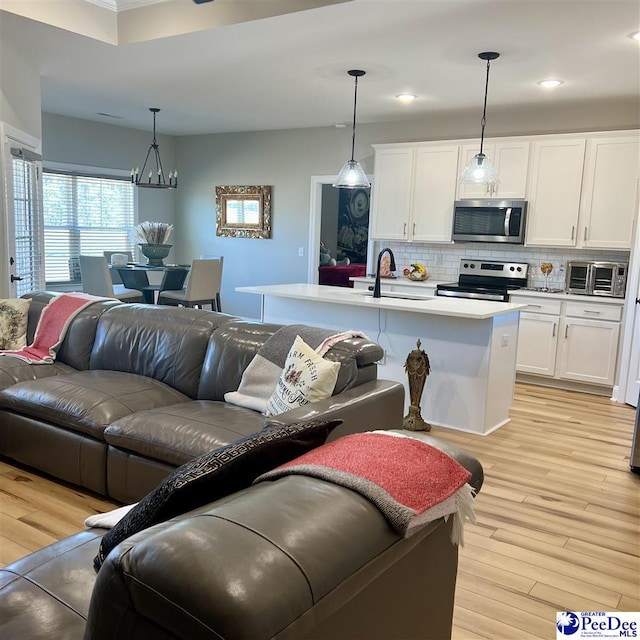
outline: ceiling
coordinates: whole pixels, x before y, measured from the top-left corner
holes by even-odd
[[[635,100],[640,102],[640,44],[628,36],[640,28],[640,3],[636,0],[605,1],[443,0],[335,0],[327,3],[298,1],[298,6],[329,5],[305,10],[281,11],[278,0],[220,0],[199,6],[188,0],[174,0],[136,10],[137,24],[117,20],[133,13],[109,11],[116,36],[97,38],[94,25],[74,25],[75,32],[11,13],[5,0],[0,4],[1,36],[31,55],[41,75],[42,111],[147,130],[151,128],[150,106],[162,108],[157,121],[159,133],[177,135],[330,126],[352,122],[353,80],[346,71],[357,67],[366,71],[358,86],[358,123],[422,118],[454,109],[477,109],[481,115],[486,66],[476,55],[483,51],[498,51],[501,57],[491,64],[488,107],[488,130],[492,109],[555,104],[602,100]],[[164,28],[150,33],[154,10],[181,12],[191,20],[189,28],[175,28],[177,20],[157,20]],[[565,80],[556,90],[544,90],[536,82],[549,77]],[[406,91],[419,96],[412,104],[403,105],[394,97]],[[240,6],[244,14],[228,18]]]

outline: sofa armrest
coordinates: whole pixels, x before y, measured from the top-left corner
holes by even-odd
[[[336,428],[329,437],[329,441],[349,434],[378,429],[402,429],[404,406],[404,386],[396,382],[378,379],[361,384],[324,400],[317,401],[272,417],[266,418],[265,423],[289,424],[309,420],[338,418],[343,420],[343,424]]]
[[[263,482],[213,504],[134,535],[114,549],[99,572],[90,605],[85,640],[140,639],[147,637],[139,630],[151,627],[158,631],[158,636],[187,640],[258,640],[313,637],[338,639],[353,638],[353,623],[366,638],[449,638],[458,550],[449,540],[449,526],[437,520],[407,539],[400,538],[370,501],[348,489],[318,479],[298,476]]]

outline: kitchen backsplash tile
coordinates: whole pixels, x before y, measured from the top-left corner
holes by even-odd
[[[564,288],[565,283],[566,263],[571,260],[590,260],[624,262],[629,262],[629,252],[608,250],[582,250],[563,248],[543,248],[518,246],[513,248],[509,248],[491,243],[458,243],[450,245],[419,243],[405,243],[383,242],[374,246],[375,256],[382,247],[390,247],[394,254],[399,271],[415,262],[422,262],[433,280],[457,282],[460,259],[465,257],[494,259],[500,261],[512,261],[529,263],[529,287],[540,287],[544,285],[545,279],[539,268],[540,262],[549,262],[553,264],[553,271],[549,278],[549,286],[555,288]]]

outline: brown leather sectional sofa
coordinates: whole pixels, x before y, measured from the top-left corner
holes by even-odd
[[[241,320],[225,314],[195,309],[125,304],[107,301],[88,306],[72,321],[54,365],[29,365],[13,358],[0,358],[0,454],[127,504],[143,497],[176,467],[202,454],[262,429],[265,419],[259,412],[224,403],[224,393],[237,390],[243,372],[261,345],[281,326]],[[276,416],[279,423],[290,423],[309,418],[340,418],[344,421],[331,438],[373,428],[401,428],[404,397],[403,385],[378,379],[376,361],[382,357],[381,347],[367,339],[352,338],[333,345],[326,357],[342,363],[333,397]],[[39,313],[53,294],[34,294],[31,303],[28,340],[32,338]]]
[[[437,520],[405,540],[396,533],[375,506],[356,492],[323,480],[298,475],[258,484],[129,537],[108,555],[97,576],[92,565],[104,529],[85,530],[28,556],[0,570],[0,636],[5,640],[312,640],[441,640],[450,637],[457,565],[457,549],[449,539],[451,521]],[[1,452],[71,481],[128,500],[191,454],[262,426],[261,418],[243,423],[238,412],[221,412],[214,437],[194,428],[211,398],[216,402],[237,382],[247,363],[274,327],[195,310],[169,310],[103,303],[76,318],[50,376],[32,383],[8,387],[1,395],[0,428]],[[359,430],[397,427],[403,411],[402,386],[376,380],[377,345],[366,341],[337,345],[346,363],[343,390],[318,406],[292,412],[291,420],[307,417],[340,417],[346,421],[332,436]],[[165,449],[136,426],[114,432],[98,426],[95,389],[110,390],[108,383],[139,398],[141,412],[160,397],[171,403],[175,393],[186,398],[176,406],[192,406],[194,413],[179,414],[172,438],[168,426],[158,427],[171,413],[159,406],[150,420],[161,434]],[[483,482],[482,467],[476,459],[443,441],[424,434],[416,436],[446,451],[473,473],[471,484],[478,490]],[[177,381],[159,354],[175,347],[181,345],[171,367],[181,372]],[[14,366],[0,371],[0,382],[33,376]],[[137,390],[131,368],[155,381],[148,392]],[[117,414],[116,404],[103,399],[102,422]],[[73,470],[46,459],[63,455]],[[64,406],[73,407],[73,417],[62,418]],[[83,373],[90,382],[82,386],[75,379]],[[45,298],[35,296],[33,314]],[[190,337],[185,343],[177,338],[179,333]],[[73,383],[63,383],[70,370]],[[154,395],[157,382],[164,394]],[[37,408],[26,409],[28,398]],[[50,451],[38,454],[38,445]]]

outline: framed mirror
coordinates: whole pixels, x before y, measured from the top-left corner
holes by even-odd
[[[216,235],[224,237],[271,238],[271,187],[263,185],[257,186],[216,186]]]

